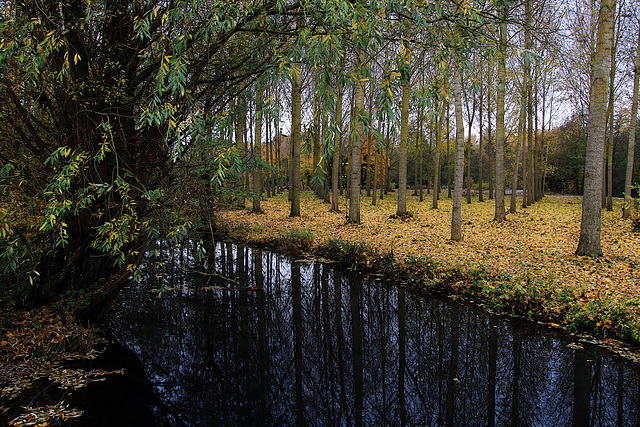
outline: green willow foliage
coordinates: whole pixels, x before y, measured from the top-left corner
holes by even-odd
[[[368,51],[409,38],[413,47],[437,46],[438,52],[471,49],[493,8],[489,3],[396,0],[224,1],[42,0],[6,0],[0,13],[0,74],[2,95],[0,105],[0,254],[4,277],[16,285],[20,297],[42,303],[70,291],[97,289],[92,302],[82,315],[94,316],[135,271],[144,252],[147,239],[168,229],[175,231],[192,224],[180,220],[180,212],[192,202],[196,214],[215,213],[217,199],[229,192],[228,182],[250,164],[247,154],[232,145],[233,118],[228,106],[230,101],[249,88],[260,75],[288,76],[297,61],[320,67],[335,67],[355,50]],[[386,81],[387,110],[390,116],[393,89]],[[342,77],[345,81],[358,74],[346,68]],[[332,94],[331,86],[336,80],[327,79],[326,94]]]

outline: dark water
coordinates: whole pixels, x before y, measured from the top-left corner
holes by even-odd
[[[434,297],[415,295],[389,283],[357,281],[331,266],[317,262],[297,262],[285,256],[220,243],[206,261],[194,262],[189,247],[178,250],[159,250],[158,259],[174,260],[181,266],[168,269],[168,282],[178,288],[160,300],[150,289],[159,287],[158,279],[147,280],[138,287],[126,290],[118,301],[111,329],[120,342],[138,355],[162,408],[155,411],[174,416],[172,423],[199,426],[291,425],[460,426],[505,425],[534,426],[639,426],[640,367],[595,348],[577,349],[566,347],[572,342],[566,337],[520,322],[511,322],[466,305],[457,305]],[[209,287],[263,287],[262,291],[203,290],[198,288]],[[214,271],[219,275],[205,277],[188,272],[195,269]]]

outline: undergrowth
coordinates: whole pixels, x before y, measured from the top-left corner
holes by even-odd
[[[407,279],[417,287],[433,291],[481,299],[488,308],[495,312],[523,317],[529,320],[541,321],[564,327],[570,332],[586,332],[603,339],[612,338],[621,339],[640,344],[640,300],[619,301],[613,297],[601,292],[589,291],[586,287],[576,288],[560,283],[551,276],[543,280],[535,279],[525,272],[513,276],[492,274],[488,272],[485,266],[471,263],[466,269],[458,267],[451,268],[428,256],[410,258],[401,270],[406,274]]]
[[[281,231],[278,236],[275,246],[279,249],[289,252],[306,252],[311,250],[314,239],[313,233],[305,230],[293,229],[285,232]]]
[[[362,242],[348,242],[337,239],[328,239],[326,243],[318,247],[317,252],[323,256],[332,259],[353,270],[360,271],[369,271],[374,269],[380,273],[384,274],[392,271],[394,266],[394,258],[392,253],[381,253],[375,249],[372,245]]]
[[[314,237],[311,231],[295,229],[256,239],[256,231],[245,225],[224,230],[227,239],[295,253],[301,251],[310,252],[338,262],[345,267],[361,273],[379,273],[407,283],[416,288],[464,298],[481,300],[486,307],[495,312],[523,317],[530,320],[543,322],[563,328],[570,332],[586,332],[603,339],[611,338],[622,339],[636,344],[640,343],[640,300],[619,300],[612,296],[587,287],[564,284],[551,275],[545,278],[536,277],[525,270],[513,275],[495,272],[481,262],[453,263],[426,255],[409,258],[402,262],[394,259],[393,253],[379,251],[373,244],[363,241],[347,241],[337,238],[329,238],[314,245]]]

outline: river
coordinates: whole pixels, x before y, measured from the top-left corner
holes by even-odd
[[[576,344],[574,337],[523,321],[496,316],[470,304],[453,302],[433,295],[412,293],[392,281],[361,280],[329,263],[292,259],[288,256],[219,242],[202,261],[193,257],[195,243],[181,248],[158,247],[154,260],[163,260],[165,266],[149,262],[145,279],[123,291],[115,303],[110,328],[116,339],[139,359],[154,398],[144,403],[162,423],[171,425],[214,426],[361,425],[370,426],[482,426],[503,425],[536,426],[640,425],[640,366],[593,346]],[[172,288],[161,299],[156,296],[163,280]],[[203,276],[194,270],[210,272]]]

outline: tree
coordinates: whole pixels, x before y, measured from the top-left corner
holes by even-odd
[[[495,209],[494,220],[500,222],[506,219],[504,200],[505,189],[504,184],[504,155],[505,133],[504,125],[505,105],[506,66],[507,30],[507,24],[505,20],[507,17],[507,8],[503,5],[503,21],[499,25],[499,41],[498,64],[498,80],[496,100],[496,115],[495,172],[495,197],[494,201]]]
[[[410,68],[410,56],[408,46],[408,42],[405,38],[403,41],[403,56],[400,69],[402,90],[401,109],[400,140],[398,154],[398,202],[397,215],[400,216],[407,214],[406,204],[407,176],[407,165],[408,149],[407,145],[409,121],[409,100],[411,91],[410,84],[411,71]]]
[[[454,105],[456,121],[456,160],[455,167],[454,188],[451,230],[451,240],[456,241],[461,241],[463,237],[462,233],[461,212],[463,184],[464,168],[464,126],[462,116],[462,71],[458,63],[454,75],[453,83],[454,97]]]
[[[525,131],[526,110],[525,105],[520,105],[519,119],[518,124],[518,130],[516,152],[514,161],[511,190],[510,207],[509,213],[517,213],[517,202],[516,204],[518,187],[518,170],[522,152],[522,148],[524,145],[525,138],[527,138]],[[524,99],[526,95],[526,91],[523,86],[522,94]]]
[[[356,49],[356,57],[354,85],[354,110],[355,114],[354,121],[353,142],[351,159],[351,163],[349,203],[349,211],[348,222],[360,224],[360,201],[361,179],[362,153],[362,149],[365,137],[364,126],[365,115],[364,106],[364,88],[365,84],[364,69],[366,65],[364,52],[360,49]]]
[[[260,202],[263,195],[264,188],[263,179],[262,154],[262,136],[264,87],[262,83],[258,83],[256,87],[256,108],[255,131],[255,139],[254,156],[257,162],[256,169],[254,173],[254,190],[255,194],[253,200],[253,205],[252,212],[257,213],[261,213],[262,211]]]
[[[144,256],[148,236],[156,231],[150,216],[158,205],[170,206],[162,222],[172,222],[188,198],[174,199],[164,188],[178,188],[173,179],[180,175],[210,182],[212,191],[225,191],[217,183],[242,167],[243,155],[229,142],[229,123],[225,113],[228,101],[242,92],[273,58],[268,54],[253,57],[261,45],[274,38],[260,39],[247,35],[277,23],[263,17],[279,15],[278,28],[288,28],[292,6],[253,2],[224,2],[186,7],[182,2],[137,2],[122,0],[95,3],[73,0],[62,3],[46,0],[40,3],[13,1],[3,3],[1,32],[0,59],[3,99],[1,116],[14,118],[2,121],[3,169],[20,170],[13,191],[21,191],[19,181],[34,182],[25,197],[34,213],[29,223],[16,227],[15,215],[4,216],[3,263],[12,278],[29,284],[24,293],[30,302],[45,303],[72,290],[82,293],[88,302],[79,313],[85,317],[99,317],[116,291],[127,282]],[[208,147],[212,157],[207,167],[186,168],[202,156],[190,152],[195,146]],[[10,152],[3,147],[19,147]]]
[[[339,212],[339,178],[340,160],[342,149],[342,107],[344,87],[342,80],[338,81],[338,87],[336,94],[335,109],[333,123],[333,129],[334,137],[332,159],[332,200],[331,210],[334,212]]]
[[[627,155],[627,161],[625,179],[625,194],[629,197],[631,197],[634,159],[635,137],[637,126],[638,104],[638,95],[640,83],[640,19],[638,22],[638,40],[636,50],[636,55],[634,67],[634,77],[632,101],[631,114]],[[629,218],[630,214],[630,207],[625,206],[623,213],[623,218]]]
[[[291,203],[290,217],[299,217],[301,213],[300,202],[300,188],[301,184],[300,167],[301,143],[302,109],[302,88],[301,65],[299,61],[293,64],[291,72],[291,100],[292,104],[291,127],[291,148],[290,181],[289,179],[290,192],[289,196]],[[298,17],[297,22],[297,28],[303,27],[302,17]]]
[[[438,204],[441,188],[441,161],[442,139],[442,135],[444,127],[444,120],[448,106],[447,101],[443,99],[441,109],[437,112],[436,123],[435,128],[436,126],[435,139],[436,137],[435,148],[436,152],[435,157],[435,164],[434,187],[432,206],[433,209],[438,209]]]
[[[607,106],[607,96],[609,81],[610,60],[615,9],[615,0],[601,0],[598,22],[596,49],[593,63],[590,94],[588,131],[585,170],[584,189],[580,236],[576,255],[602,256],[601,241],[601,207],[603,168],[602,160],[604,153],[604,143]]]

